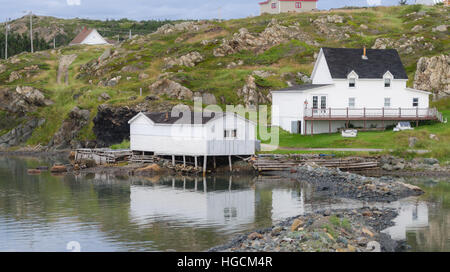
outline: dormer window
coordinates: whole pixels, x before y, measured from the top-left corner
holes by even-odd
[[[350,78],[349,81],[349,87],[352,88],[356,87],[356,78]]]
[[[383,75],[384,83],[384,87],[386,88],[390,88],[391,86],[392,81],[393,77],[393,75],[388,71]]]
[[[356,86],[356,80],[358,79],[358,75],[355,71],[351,71],[347,76],[348,82],[350,88],[355,88]]]
[[[391,79],[389,78],[385,78],[384,81],[384,86],[387,88],[391,87]]]

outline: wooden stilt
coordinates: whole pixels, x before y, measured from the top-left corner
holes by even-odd
[[[207,186],[206,179],[207,178],[203,177],[203,185],[204,193],[208,192],[207,191]]]
[[[197,170],[198,166],[197,156],[194,157],[195,163],[195,167]]]
[[[229,159],[229,162],[230,172],[232,172],[232,163],[231,154],[228,159]]]
[[[186,188],[186,177],[184,177],[183,180],[183,190],[187,189]]]
[[[175,168],[175,155],[172,155],[172,164]]]
[[[196,177],[195,179],[195,188],[194,186],[195,191],[197,191],[198,183],[198,181]]]
[[[184,154],[183,156],[183,166],[185,169],[186,165],[186,158]]]
[[[207,175],[206,174],[206,172],[207,168],[206,170],[207,166],[207,155],[204,156],[203,167],[203,176]]]
[[[419,120],[416,120],[416,127],[420,126],[419,125]]]
[[[307,122],[305,119],[304,124],[304,134],[307,135]]]
[[[231,191],[232,185],[232,176],[230,176],[229,179],[229,191]]]
[[[217,157],[213,156],[213,166],[215,170],[216,168],[216,158]]]

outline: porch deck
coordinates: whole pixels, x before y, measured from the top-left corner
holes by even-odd
[[[415,121],[417,126],[419,121],[424,120],[433,120],[443,122],[445,122],[442,113],[438,112],[436,108],[335,108],[317,109],[307,108],[305,111],[304,120],[307,121],[311,121],[311,135],[313,135],[313,131],[314,121],[329,121],[329,133],[331,133],[331,121],[346,121],[346,126],[348,129],[349,121],[364,121],[364,129],[367,129],[366,125],[366,121],[382,121],[384,127],[384,121]],[[306,121],[303,127],[306,135],[308,132]]]

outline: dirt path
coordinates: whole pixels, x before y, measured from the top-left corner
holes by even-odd
[[[276,150],[297,151],[325,151],[346,152],[381,152],[385,151],[385,149],[365,148],[305,148],[283,147],[277,147],[270,145],[265,144],[261,144],[261,147],[265,150],[267,149],[272,150]],[[419,154],[423,154],[431,152],[428,150],[407,150],[410,152],[415,152]],[[394,151],[391,149],[387,151]]]

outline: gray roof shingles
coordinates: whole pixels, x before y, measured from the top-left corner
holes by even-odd
[[[186,112],[182,112],[177,116],[175,113],[173,116],[171,112],[152,112],[150,113],[143,113],[155,123],[160,124],[205,124],[212,120],[221,115],[221,113],[216,113],[212,112],[208,113]]]
[[[331,74],[332,78],[347,78],[348,74],[353,70],[358,74],[359,78],[374,79],[378,79],[383,78],[383,76],[388,70],[394,77],[394,79],[408,79],[407,75],[397,50],[393,49],[367,49],[366,52],[368,59],[364,60],[362,57],[363,53],[363,49],[335,48],[322,48]]]

